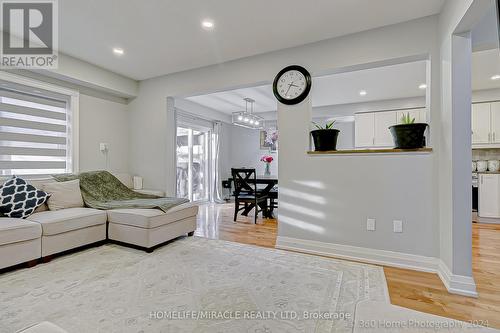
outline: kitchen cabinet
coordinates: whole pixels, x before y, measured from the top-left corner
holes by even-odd
[[[426,108],[420,108],[416,109],[412,109],[388,111],[361,113],[355,113],[355,144],[356,148],[379,148],[394,147],[394,142],[389,127],[401,123],[401,118],[408,113],[418,123],[426,123],[427,121]],[[500,124],[500,112],[499,114],[499,126]]]
[[[479,207],[478,214],[480,217],[495,218],[500,218],[500,174],[479,174]]]
[[[492,136],[491,133],[491,103],[480,103],[472,105],[472,144],[490,144]],[[494,118],[498,118],[497,114]],[[498,132],[500,135],[500,130]]]
[[[387,112],[378,112],[374,114],[374,146],[379,147],[394,147],[394,142],[391,134],[389,128],[391,126],[397,124],[397,111],[389,111]]]
[[[490,104],[490,123],[491,121],[490,129],[491,135],[490,139],[492,143],[496,144],[500,144],[500,102],[495,102]]]
[[[375,129],[374,126],[374,113],[359,113],[355,115],[355,147],[370,147],[374,146]]]

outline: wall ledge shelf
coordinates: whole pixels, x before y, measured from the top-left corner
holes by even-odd
[[[416,154],[429,154],[434,150],[429,147],[424,147],[426,148],[408,149],[382,148],[366,149],[337,150],[335,151],[308,151],[307,154],[310,155],[360,155],[358,154],[364,155],[371,154],[409,154],[411,155]]]

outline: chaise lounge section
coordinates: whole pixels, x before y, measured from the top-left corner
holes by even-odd
[[[108,210],[108,238],[116,242],[131,244],[144,249],[150,253],[157,246],[165,242],[186,234],[192,236],[196,228],[196,218],[198,211],[198,206],[192,203],[185,203],[172,208],[166,212],[156,209],[122,209]]]

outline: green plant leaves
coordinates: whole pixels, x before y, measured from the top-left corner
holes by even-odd
[[[415,123],[415,118],[411,118],[409,111],[405,116],[404,113],[401,119],[402,124],[411,124]]]
[[[315,122],[313,121],[312,120],[312,124],[314,124],[316,128],[321,130],[324,129],[332,129],[335,122],[335,120],[334,120],[330,122],[325,124],[325,126],[323,127]]]

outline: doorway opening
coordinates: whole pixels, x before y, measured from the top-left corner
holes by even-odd
[[[212,182],[213,164],[212,160],[213,132],[213,124],[207,121],[204,125],[200,120],[183,116],[178,116],[176,130],[176,191],[177,197],[186,198],[193,202],[205,202],[212,201]]]

